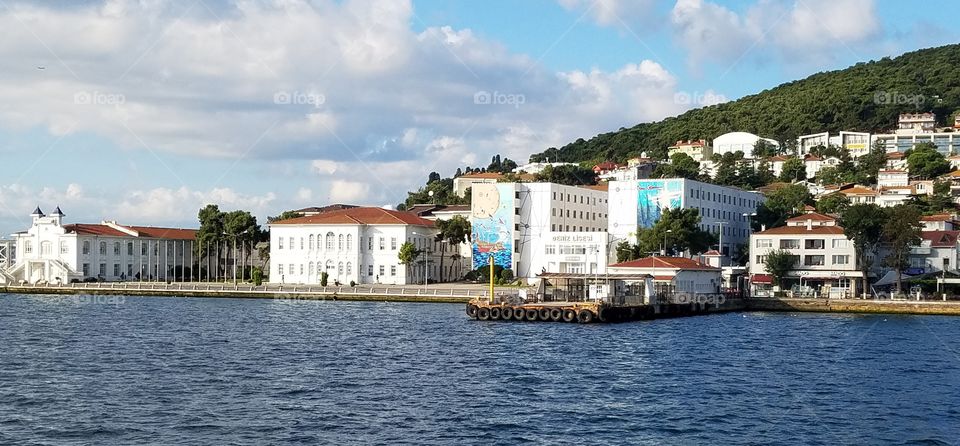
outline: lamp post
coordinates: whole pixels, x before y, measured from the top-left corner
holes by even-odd
[[[746,218],[748,225],[748,231],[747,248],[748,256],[752,248],[751,245],[751,237],[753,232],[752,225],[752,219],[758,215],[755,211],[751,213],[743,213],[742,216]],[[750,268],[751,262],[749,256],[746,263],[748,275],[745,288],[749,288],[752,284],[750,276]],[[743,290],[748,292],[748,290]]]
[[[664,236],[664,242],[662,250],[662,255],[666,257],[666,252],[667,240],[668,234],[674,232],[670,229],[669,229],[665,231]]]
[[[719,236],[718,241],[718,245],[720,256],[720,266],[722,267],[724,253],[723,252],[723,246],[722,242],[723,234],[723,225],[730,223],[724,220],[723,222],[718,222],[719,230],[718,232]]]

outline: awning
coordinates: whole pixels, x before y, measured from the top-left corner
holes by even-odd
[[[765,284],[773,284],[773,278],[771,275],[763,274],[754,274],[751,279],[752,283]]]
[[[897,280],[897,275],[896,271],[891,270],[886,273],[882,278],[873,284],[873,286],[885,286],[892,285],[896,284]],[[905,274],[901,274],[901,280],[906,281],[913,277]]]

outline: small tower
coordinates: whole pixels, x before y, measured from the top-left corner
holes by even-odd
[[[30,215],[33,219],[33,223],[35,224],[39,221],[38,220],[46,216],[38,206]]]
[[[53,223],[57,226],[62,226],[62,219],[65,215],[59,207],[58,205],[56,209],[51,215]]]

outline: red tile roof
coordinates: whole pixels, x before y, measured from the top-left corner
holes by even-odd
[[[611,267],[626,268],[669,268],[687,270],[702,270],[719,271],[719,269],[699,262],[692,259],[680,257],[668,257],[654,256],[610,265]]]
[[[274,222],[272,225],[352,225],[356,224],[375,225],[412,225],[430,227],[435,226],[434,222],[417,216],[411,213],[374,207],[359,207],[329,212],[317,215],[306,216]]]
[[[595,190],[600,191],[608,191],[609,189],[609,184],[607,183],[600,183],[602,184],[592,185],[584,185],[578,186],[587,189]]]
[[[821,213],[811,212],[795,217],[790,218],[785,221],[788,222],[803,222],[807,220],[820,221],[835,221],[835,218]]]
[[[920,217],[920,221],[925,222],[930,221],[928,222],[941,221],[950,221],[954,220],[954,216],[950,214],[936,214],[932,215],[928,215]]]
[[[813,226],[809,229],[805,226],[779,226],[781,227],[772,228],[765,231],[755,233],[755,234],[772,235],[802,235],[806,234],[813,235],[843,235],[843,228],[836,226]]]
[[[960,235],[960,231],[921,231],[921,237],[925,240],[931,240],[931,247],[953,247],[957,246],[957,239]]]
[[[181,240],[194,240],[196,237],[197,230],[189,229],[134,226],[123,226],[123,227],[137,232],[140,237],[151,238]],[[75,233],[79,235],[110,236],[117,237],[131,237],[132,235],[103,224],[69,224],[63,226],[67,233]]]
[[[846,195],[877,195],[877,192],[874,190],[866,187],[860,186],[856,186],[846,189],[842,189],[840,192]]]
[[[901,159],[905,157],[905,153],[903,152],[888,152],[886,155],[887,159]]]

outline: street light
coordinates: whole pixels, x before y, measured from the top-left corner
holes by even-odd
[[[666,252],[667,238],[668,234],[674,232],[670,229],[669,229],[665,231],[664,236],[664,242],[662,250],[662,255],[666,257]]]

